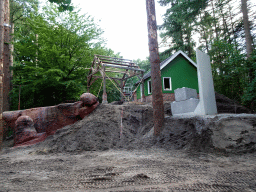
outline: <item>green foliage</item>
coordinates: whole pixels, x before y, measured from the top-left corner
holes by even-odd
[[[80,16],[78,11],[68,12],[59,12],[55,6],[44,8],[44,13],[40,15],[32,14],[26,18],[23,25],[19,26],[20,28],[16,30],[14,43],[15,51],[14,49],[15,62],[13,68],[13,80],[14,88],[11,95],[12,105],[12,109],[17,109],[18,103],[19,87],[15,85],[21,85],[21,108],[28,108],[53,105],[72,100],[78,100],[80,95],[86,91],[88,70],[95,54],[114,55],[113,51],[104,47],[104,42],[101,38],[102,30],[95,24],[92,17],[85,15]],[[100,83],[95,83],[94,88]]]
[[[251,56],[251,58],[247,61],[246,66],[247,71],[250,71],[248,70],[253,69],[253,77],[252,81],[247,84],[247,86],[245,86],[244,93],[242,97],[242,103],[248,107],[249,107],[255,111],[256,111],[256,51],[254,51]]]
[[[11,0],[9,1],[10,5],[10,23],[17,23],[17,22],[22,20],[29,16],[31,12],[36,12],[38,10],[38,6],[39,4],[38,0]]]
[[[205,8],[207,4],[207,0],[192,0],[194,1],[186,0],[178,0],[180,1],[172,0],[160,0],[160,5],[172,5],[166,12],[164,16],[164,24],[159,28],[165,31],[159,35],[163,38],[170,37],[172,46],[160,55],[166,58],[172,54],[175,51],[181,50],[187,53],[189,57],[194,57],[195,53],[193,50],[195,43],[192,37],[192,32],[195,28],[196,17],[200,12],[200,10]]]
[[[72,7],[71,4],[71,0],[49,0],[49,2],[58,4],[58,9],[60,12],[67,11],[73,11],[74,9],[73,5]]]
[[[197,38],[199,35],[199,49],[209,54],[211,58],[213,76],[214,80],[215,91],[225,95],[230,98],[235,100],[256,111],[255,98],[256,100],[256,73],[255,75],[256,67],[255,51],[248,59],[246,55],[245,32],[244,25],[242,18],[242,14],[239,6],[236,6],[236,0],[231,0],[159,0],[160,4],[168,7],[164,16],[164,24],[159,28],[164,30],[161,35],[165,39],[165,44],[169,44],[169,48],[160,54],[161,61],[172,55],[174,51],[182,50],[189,55],[189,57],[195,60],[195,55],[193,50],[195,46],[193,34],[197,34]],[[251,32],[255,40],[255,21],[251,19],[255,16],[255,11],[248,14],[251,21]]]
[[[147,73],[149,70],[150,72],[151,67],[149,58],[148,58],[145,60],[138,59],[133,61],[135,63],[142,69],[146,71],[143,73]]]
[[[243,93],[243,88],[246,84],[246,76],[244,75],[245,71],[245,64],[246,62],[243,54],[238,50],[237,50],[233,44],[230,44],[223,40],[219,40],[221,41],[216,41],[212,44],[212,48],[209,52],[212,61],[219,61],[212,63],[212,69],[214,81],[215,89],[218,92],[228,96],[228,97],[237,101],[241,102],[241,97]],[[223,58],[220,61],[219,58]],[[218,49],[218,51],[215,50]]]

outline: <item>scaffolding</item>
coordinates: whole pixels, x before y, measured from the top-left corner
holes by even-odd
[[[91,68],[89,69],[89,73],[87,79],[87,92],[90,92],[90,88],[94,82],[98,79],[102,79],[103,81],[103,97],[102,95],[103,100],[102,103],[108,103],[107,99],[106,86],[106,81],[107,79],[111,81],[118,89],[120,91],[121,101],[124,101],[125,97],[124,92],[124,88],[126,83],[128,79],[133,77],[136,76],[139,78],[141,83],[144,84],[143,78],[144,72],[144,70],[139,68],[139,66],[135,64],[132,60],[125,59],[106,56],[99,55],[95,55],[92,64]],[[142,93],[144,97],[144,86],[142,86],[143,88]]]

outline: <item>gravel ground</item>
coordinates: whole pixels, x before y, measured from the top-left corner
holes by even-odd
[[[186,117],[168,117],[168,108],[166,108],[166,116],[163,131],[158,138],[153,137],[152,106],[148,105],[101,105],[94,111],[82,120],[57,131],[55,135],[49,137],[44,141],[33,146],[10,148],[13,144],[12,140],[5,141],[3,146],[7,148],[0,153],[0,192],[45,191],[87,191],[99,191],[108,192],[112,191],[127,192],[152,191],[156,192],[175,191],[182,191],[251,192],[256,191],[256,154],[255,150],[256,142],[255,137],[256,124],[255,115],[228,115],[219,115],[212,118]]]
[[[190,152],[183,150],[166,150],[157,148],[153,148],[145,150],[124,150],[90,151],[73,154],[62,153],[54,154],[50,154],[30,148],[13,149],[7,153],[0,154],[0,192],[15,191],[110,191],[155,191],[159,192],[170,191],[228,191],[251,192],[256,191],[256,153],[249,154],[223,156],[196,152]]]

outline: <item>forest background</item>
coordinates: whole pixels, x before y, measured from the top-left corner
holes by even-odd
[[[83,15],[66,0],[62,3],[58,1],[50,6],[46,7],[39,13],[37,0],[10,0],[10,19],[13,27],[12,42],[14,46],[13,56],[14,58],[12,88],[10,95],[11,110],[17,110],[20,91],[21,95],[21,109],[54,105],[64,102],[74,101],[78,99],[81,94],[86,91],[88,70],[95,54],[117,57],[121,57],[121,55],[106,47],[104,40],[101,36],[103,32],[90,15]],[[256,38],[255,25],[255,7],[245,0],[160,0],[159,3],[167,9],[164,18],[164,23],[158,28],[163,44],[169,48],[160,54],[161,62],[178,50],[182,50],[195,61],[195,36],[199,37],[199,49],[210,55],[214,81],[215,91],[243,104],[255,111],[256,107],[256,59],[255,42]],[[107,83],[107,92],[109,102],[120,99],[120,93],[111,82]],[[101,80],[97,80],[90,91],[101,99],[102,91],[100,90]],[[150,68],[149,60],[136,59],[136,63],[147,72]],[[129,83],[133,83],[137,79],[132,79]],[[244,19],[247,14],[248,20]]]

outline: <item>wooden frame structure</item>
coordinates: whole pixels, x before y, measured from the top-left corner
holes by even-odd
[[[132,77],[137,76],[142,82],[143,85],[144,83],[143,79],[144,71],[144,70],[139,68],[135,63],[130,60],[125,59],[106,56],[99,55],[95,55],[90,69],[87,78],[87,92],[89,92],[91,86],[96,80],[100,78],[103,79],[103,99],[102,103],[108,103],[107,101],[106,84],[106,80],[108,79],[114,82],[120,89],[121,98],[122,102],[124,100],[123,89],[125,85],[127,80]],[[112,73],[116,75],[111,75],[108,73]],[[144,88],[142,92],[144,96]]]

